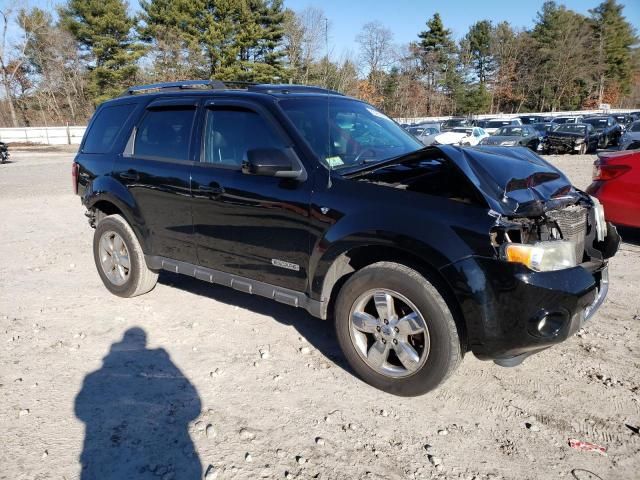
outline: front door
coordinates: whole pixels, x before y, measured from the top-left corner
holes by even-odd
[[[190,206],[190,170],[193,163],[191,156],[192,132],[197,109],[197,100],[188,98],[159,99],[151,102],[136,125],[124,153],[116,163],[114,175],[127,187],[135,202],[134,209],[136,220],[145,231],[150,248],[148,253],[191,263],[196,263],[196,251],[193,241],[193,229]]]
[[[305,291],[310,247],[308,220],[312,178],[302,181],[283,178],[245,174],[240,170],[249,150],[258,148],[283,149],[291,146],[291,142],[273,120],[270,113],[259,106],[247,101],[216,100],[205,104],[200,161],[192,169],[193,219],[199,265],[299,291]]]

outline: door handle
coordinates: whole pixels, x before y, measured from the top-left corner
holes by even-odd
[[[135,180],[136,181],[140,179],[138,172],[134,170],[127,170],[129,171],[119,173],[119,177],[123,179],[131,180]]]

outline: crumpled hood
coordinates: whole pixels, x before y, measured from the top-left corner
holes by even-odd
[[[565,207],[585,198],[584,194],[576,190],[562,172],[527,148],[523,147],[500,147],[496,146],[462,147],[447,145],[432,146],[379,163],[348,170],[341,173],[344,178],[365,178],[374,172],[394,165],[420,162],[433,156],[433,150],[437,149],[444,153],[470,181],[484,198],[491,209],[498,215],[509,217],[521,216],[528,217],[540,216],[547,211]]]
[[[575,203],[584,197],[571,184],[569,180],[562,172],[527,148],[521,147],[494,147],[462,148],[444,146],[440,148],[471,181],[486,200],[492,210],[504,216],[538,216],[549,210],[556,209]]]

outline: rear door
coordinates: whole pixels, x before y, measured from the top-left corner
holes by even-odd
[[[208,102],[204,109],[200,161],[192,170],[193,220],[198,253],[198,263],[203,266],[299,291],[305,291],[310,247],[309,222],[309,207],[312,181],[311,174],[306,181],[242,173],[241,167],[251,149],[284,149],[292,147],[292,142],[267,110],[256,103],[243,100],[218,99]]]
[[[196,261],[190,205],[190,173],[193,163],[192,133],[197,110],[198,100],[194,98],[175,98],[154,99],[146,108],[132,132],[124,153],[116,162],[113,175],[127,187],[135,202],[136,220],[149,240],[151,254],[192,263]]]

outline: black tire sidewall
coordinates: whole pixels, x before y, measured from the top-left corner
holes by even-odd
[[[425,283],[418,282],[414,277],[393,269],[381,267],[364,269],[353,275],[342,288],[336,304],[335,319],[337,337],[343,352],[351,366],[362,379],[377,388],[396,395],[409,396],[421,395],[435,388],[447,377],[453,367],[452,360],[455,356],[453,350],[459,338],[448,308],[442,299],[438,300],[425,287]],[[401,378],[394,378],[383,375],[370,368],[359,355],[352,343],[349,330],[349,314],[353,304],[362,293],[373,288],[384,288],[395,291],[406,297],[416,306],[427,323],[430,339],[430,351],[425,363],[419,370],[410,376]]]
[[[137,243],[137,239],[133,238],[129,230],[123,227],[124,220],[121,217],[109,216],[103,219],[97,226],[94,233],[93,246],[94,259],[98,273],[106,288],[112,293],[118,296],[125,297],[129,297],[135,292],[139,279],[141,271],[141,266],[139,263],[138,256],[134,254]],[[123,285],[115,285],[108,279],[101,266],[99,254],[99,245],[101,236],[108,231],[115,231],[123,240],[129,253],[130,267],[129,277]]]

